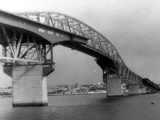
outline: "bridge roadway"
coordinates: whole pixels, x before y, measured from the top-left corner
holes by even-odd
[[[48,101],[46,91],[46,78],[50,73],[54,71],[53,52],[53,47],[58,44],[72,48],[92,56],[96,59],[98,65],[102,68],[103,72],[103,80],[107,85],[107,96],[122,96],[124,91],[123,90],[122,85],[126,84],[129,85],[129,94],[133,94],[148,93],[154,91],[158,91],[159,87],[148,79],[147,80],[142,78],[137,74],[129,69],[125,64],[120,56],[118,52],[108,39],[95,30],[89,26],[78,20],[69,16],[63,14],[51,12],[42,12],[20,13],[14,14],[2,11],[0,11],[0,43],[3,48],[3,55],[4,56],[0,57],[1,62],[4,62],[4,72],[9,75],[13,78],[13,106],[30,105],[47,105]]]

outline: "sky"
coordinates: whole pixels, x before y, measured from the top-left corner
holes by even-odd
[[[130,69],[138,74],[142,77],[147,78],[155,82],[160,83],[160,33],[160,0],[31,0],[4,0],[6,1],[1,1],[0,8],[2,10],[15,13],[21,12],[42,11],[50,11],[63,13],[69,15],[82,21],[98,31],[106,37],[115,47],[126,64]],[[54,48],[54,61],[56,64],[56,69],[52,74],[48,76],[48,84],[66,84],[64,83],[73,84],[77,83],[82,84],[87,84],[93,82],[102,81],[102,71],[100,67],[96,64],[95,59],[91,57],[80,52],[59,46]],[[12,82],[10,78],[2,72],[2,67],[0,67],[0,74],[1,78],[0,82],[0,86],[9,86]]]

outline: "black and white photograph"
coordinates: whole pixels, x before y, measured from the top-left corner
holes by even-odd
[[[160,0],[5,0],[0,2],[0,120],[159,120],[160,118],[160,27]]]

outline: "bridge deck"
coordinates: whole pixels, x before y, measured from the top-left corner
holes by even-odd
[[[72,40],[83,43],[87,43],[87,38],[74,34],[61,30],[60,30],[56,28],[50,27],[52,26],[45,25],[41,23],[39,23],[35,21],[18,16],[7,12],[1,11],[0,12],[0,22],[1,26],[9,26],[14,27],[28,31],[33,33],[45,39],[51,43],[55,43],[63,41],[68,41],[72,39]]]

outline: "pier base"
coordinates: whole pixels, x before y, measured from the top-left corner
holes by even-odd
[[[146,92],[147,94],[152,93],[151,90],[152,89],[146,89]]]
[[[122,96],[123,95],[122,88],[122,83],[121,79],[107,79],[108,83],[107,81],[107,97],[113,97]]]
[[[146,88],[140,88],[140,94],[146,94]]]
[[[46,106],[48,105],[47,90],[46,78],[44,77],[43,76],[43,70],[42,65],[13,65],[12,67],[13,89],[13,105],[14,107],[21,106]]]
[[[140,94],[140,90],[139,85],[134,84],[130,84],[129,87],[129,93],[127,94],[132,95]]]

